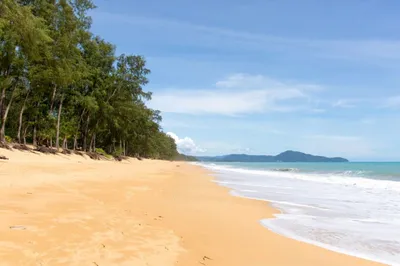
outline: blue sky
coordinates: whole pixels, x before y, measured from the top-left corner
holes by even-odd
[[[343,0],[331,1],[309,0],[296,1],[290,0],[239,0],[165,1],[97,0],[98,8],[91,13],[94,21],[93,31],[116,45],[118,53],[144,55],[152,72],[147,89],[153,92],[153,98],[149,105],[162,111],[164,131],[173,133],[182,152],[198,155],[212,155],[233,153],[274,154],[290,149],[321,155],[346,157],[352,160],[400,160],[400,77],[400,0]]]

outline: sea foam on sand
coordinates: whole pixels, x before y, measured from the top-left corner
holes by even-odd
[[[273,219],[263,219],[261,224],[273,231],[291,238],[323,247],[334,251],[391,265],[400,265],[400,182],[385,180],[380,180],[363,177],[346,176],[345,174],[317,174],[299,173],[295,171],[279,171],[247,169],[229,165],[225,166],[209,164],[203,164],[203,166],[215,172],[219,184],[233,189],[232,194],[238,196],[267,201],[282,212]]]

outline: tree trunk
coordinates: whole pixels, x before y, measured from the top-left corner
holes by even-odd
[[[37,129],[36,122],[35,120],[35,124],[33,128],[33,137],[32,135],[33,141],[33,145],[36,146],[37,146]]]
[[[94,138],[94,134],[92,134],[89,146],[89,152],[94,152],[96,151],[92,149],[93,145]]]
[[[20,112],[19,117],[19,123],[17,136],[18,142],[19,143],[21,144],[21,134],[22,124],[23,114],[25,109],[27,98],[28,100],[29,92],[31,91],[28,91],[28,92],[23,103],[23,105]]]
[[[126,156],[126,142],[124,139],[123,144],[123,155]]]
[[[60,124],[62,108],[63,101],[64,99],[62,95],[61,100],[59,106],[58,114],[57,119],[56,136],[56,149],[59,150],[59,140],[60,128]]]
[[[90,118],[90,117],[89,113],[86,121],[86,122],[84,134],[83,139],[83,149],[86,153],[87,149],[87,140],[88,130]]]
[[[0,99],[0,117],[3,117],[3,113],[4,109],[6,94],[6,88],[5,86],[2,90],[1,96]],[[2,74],[3,78],[5,79],[9,78],[9,74],[11,70],[11,65],[9,65],[7,70],[5,70]]]
[[[78,136],[79,132],[81,133],[81,137],[83,137],[82,131],[80,131],[80,130],[84,115],[86,111],[86,109],[83,109],[80,115],[80,116],[77,126],[75,136],[74,134],[73,148],[74,152],[77,148],[78,150]]]
[[[7,106],[3,116],[2,117],[2,123],[0,131],[0,142],[5,143],[5,127],[8,114],[12,103],[15,90],[15,86],[12,92],[10,100]],[[4,100],[3,103],[4,105]]]
[[[51,103],[49,113],[51,116],[53,112],[55,98],[57,89],[57,85],[54,85],[53,92],[51,100]]]
[[[74,152],[77,148],[77,135],[74,136],[73,148]]]
[[[0,99],[0,112],[2,118],[3,115],[3,108],[4,110],[3,106],[5,103],[6,92],[6,88],[4,87],[2,90],[1,96]]]
[[[94,133],[93,136],[93,151],[96,151],[96,133]]]
[[[25,146],[26,144],[26,137],[28,126],[26,126],[24,130],[23,138],[23,142]]]
[[[68,137],[64,136],[63,143],[63,147],[61,147],[65,150],[67,150],[68,149],[67,138]]]

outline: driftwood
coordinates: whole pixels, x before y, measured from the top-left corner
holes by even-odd
[[[73,152],[77,155],[83,156],[85,155],[81,152],[76,150]]]
[[[90,152],[85,153],[92,159],[95,160],[100,160],[101,158],[99,154],[98,153]]]
[[[47,154],[56,154],[57,152],[57,150],[55,149],[43,146],[40,146],[36,148],[36,151]]]
[[[2,148],[6,149],[11,150],[11,147],[6,143],[0,142],[0,148]]]
[[[126,156],[120,155],[118,156],[114,156],[114,159],[117,161],[127,160],[129,158]]]
[[[3,160],[8,160],[10,159],[4,156],[0,156],[0,159]]]
[[[14,144],[12,148],[15,149],[25,151],[30,151],[31,149],[27,146],[23,144]]]
[[[63,149],[62,154],[64,154],[68,155],[72,154],[71,150],[67,149]]]

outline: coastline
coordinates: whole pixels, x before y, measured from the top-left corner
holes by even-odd
[[[181,162],[173,162],[131,159],[124,162],[96,161],[76,155],[36,155],[26,152],[1,150],[10,160],[0,162],[0,242],[1,265],[200,265],[336,265],[382,265],[377,263],[338,253],[278,235],[262,226],[259,221],[280,212],[262,201],[230,196],[230,189],[213,183],[212,173],[201,167]]]

